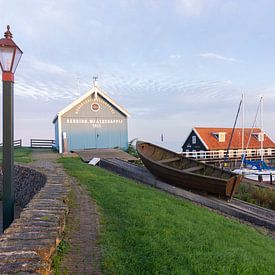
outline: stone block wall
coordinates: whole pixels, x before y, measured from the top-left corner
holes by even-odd
[[[48,275],[53,274],[51,267],[52,259],[57,247],[61,240],[65,225],[65,221],[69,210],[68,204],[70,189],[70,182],[61,165],[54,163],[41,162],[42,168],[36,167],[38,171],[23,167],[18,167],[16,179],[19,179],[16,184],[20,190],[18,193],[18,202],[24,207],[19,218],[14,220],[10,227],[5,230],[4,234],[0,235],[0,274],[41,274]],[[32,195],[39,189],[40,189],[34,196]],[[28,197],[23,199],[24,195]]]
[[[15,194],[15,201],[18,206],[22,208],[26,207],[26,206],[38,191],[45,185],[46,181],[46,176],[43,174],[35,170],[30,168],[17,165],[15,165],[15,176],[14,180]],[[3,177],[1,167],[0,169],[0,192],[2,195],[3,187]]]

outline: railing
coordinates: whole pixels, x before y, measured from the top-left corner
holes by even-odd
[[[55,144],[55,140],[47,139],[31,139],[30,142],[30,147],[33,148],[53,148]]]
[[[22,147],[22,139],[17,139],[19,140],[14,140],[13,143],[14,148],[18,147]],[[0,143],[0,147],[3,147],[3,143]]]
[[[245,150],[243,151],[239,149],[237,150],[229,150],[228,158],[231,159],[241,159],[243,152],[245,153],[247,158],[260,158],[261,154],[261,150],[262,151],[264,158],[268,157],[272,158],[273,156],[275,159],[275,148],[268,148],[266,149],[251,149]],[[193,158],[197,159],[206,160],[220,159],[224,159],[226,154],[226,150],[218,150],[214,151],[200,151],[184,152],[180,153],[184,156]]]

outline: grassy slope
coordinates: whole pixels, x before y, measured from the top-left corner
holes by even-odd
[[[17,162],[23,163],[27,163],[32,162],[32,149],[30,148],[25,147],[21,147],[19,148],[15,148],[14,151],[14,160]],[[3,153],[1,147],[0,154],[0,163],[2,163]]]
[[[102,268],[105,274],[274,274],[275,268],[275,242],[269,237],[262,235],[252,228],[229,219],[208,210],[142,185],[97,168],[88,166],[77,159],[64,158],[60,160],[71,175],[77,177],[82,184],[86,186],[97,203],[101,212],[101,221],[104,225],[100,241],[102,246],[103,256]]]

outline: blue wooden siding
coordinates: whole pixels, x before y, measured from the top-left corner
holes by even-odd
[[[68,151],[75,150],[93,148],[114,148],[116,147],[124,149],[128,149],[128,140],[127,117],[112,105],[99,95],[97,99],[92,95],[63,115],[61,119],[62,127],[62,133],[66,132],[67,137]],[[99,111],[95,112],[92,110],[91,105],[96,102],[100,105]]]
[[[106,128],[108,129],[82,129],[70,127],[72,128],[67,128],[63,130],[67,133],[68,146],[68,150],[86,149],[91,148],[113,148],[117,147],[127,149],[128,144],[128,140],[127,133],[122,127],[116,127],[116,129]]]
[[[59,137],[58,132],[59,134],[58,129],[58,120],[57,118],[54,124],[55,124],[55,140],[56,148],[59,148]]]

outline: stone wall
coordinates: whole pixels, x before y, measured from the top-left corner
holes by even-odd
[[[62,238],[62,233],[65,226],[65,220],[69,210],[68,203],[70,188],[70,183],[68,178],[61,165],[55,162],[41,161],[34,167],[38,172],[31,169],[27,170],[19,168],[18,173],[18,185],[21,193],[20,197],[25,195],[32,184],[32,192],[35,192],[36,188],[41,188],[33,197],[22,211],[19,218],[14,220],[10,227],[5,230],[4,234],[0,235],[0,274],[44,274],[46,275],[53,274],[51,267],[52,257],[56,249]],[[38,187],[38,185],[47,179],[43,187]],[[24,206],[28,199],[20,201]],[[25,180],[20,179],[20,174]],[[25,186],[29,184],[29,188]]]
[[[39,172],[35,170],[30,168],[17,165],[15,165],[15,176],[14,180],[15,194],[15,201],[18,206],[22,208],[24,208],[30,201],[37,192],[45,185],[46,181],[46,176]],[[0,193],[2,193],[3,187],[3,177],[2,172],[0,167]]]

